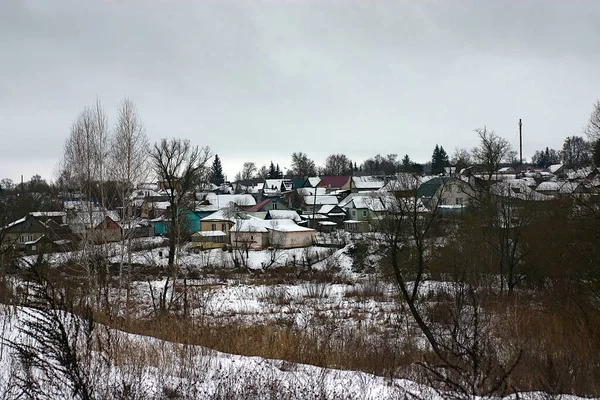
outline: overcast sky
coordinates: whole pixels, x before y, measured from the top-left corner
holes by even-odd
[[[89,0],[0,0],[0,178],[27,179],[37,173],[50,180],[71,124],[79,112],[98,97],[114,121],[117,106],[125,95],[135,100],[152,143],[162,137],[188,138],[197,145],[207,145],[221,157],[225,171],[231,178],[246,159],[265,165],[271,160],[289,168],[292,151],[304,151],[319,164],[331,153],[344,153],[358,163],[376,154],[409,154],[414,161],[428,161],[437,142],[451,154],[456,147],[473,147],[478,141],[474,129],[485,125],[510,141],[518,149],[518,118],[523,118],[525,157],[545,146],[559,148],[567,135],[580,135],[594,104],[600,97],[600,0],[378,1],[289,0],[285,1]]]

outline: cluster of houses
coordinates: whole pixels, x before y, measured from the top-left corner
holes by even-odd
[[[415,212],[431,212],[432,207],[447,213],[463,213],[478,187],[487,187],[494,195],[508,198],[515,201],[546,201],[561,196],[595,196],[600,190],[600,169],[566,171],[561,164],[544,169],[528,167],[503,168],[495,172],[492,177],[476,173],[470,168],[457,172],[450,169],[440,176],[416,176],[408,173],[391,176],[328,176],[299,179],[272,179],[243,181],[219,186],[209,184],[198,189],[179,218],[184,236],[197,250],[226,247],[252,249],[305,247],[314,244],[316,232],[343,230],[350,232],[363,232],[375,229],[377,221],[393,210],[399,198],[412,199]],[[130,237],[165,236],[170,233],[172,218],[168,194],[159,181],[141,185],[131,193],[129,211],[133,218],[121,218],[123,210],[107,210],[93,201],[80,199],[63,199],[60,211],[46,212],[32,212],[2,228],[3,246],[8,244],[28,253],[42,251],[62,251],[76,246],[83,236],[98,243],[119,241]]]

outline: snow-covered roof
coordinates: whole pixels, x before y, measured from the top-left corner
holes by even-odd
[[[1,229],[7,229],[13,226],[17,225],[26,221],[26,217],[24,217],[8,224]]]
[[[514,172],[514,168],[513,168],[509,166],[505,167],[499,168],[497,172],[503,174],[509,173],[513,173]]]
[[[159,194],[156,190],[150,189],[137,189],[132,192],[130,196],[129,195],[130,200],[142,199],[146,197],[154,196],[158,196]]]
[[[315,186],[321,181],[321,178],[319,177],[309,177],[307,179],[310,185],[314,187]]]
[[[317,212],[317,213],[322,214],[327,214],[337,206],[332,204],[331,204],[327,204],[322,206],[321,207]]]
[[[269,210],[268,213],[272,220],[273,219],[289,219],[297,222],[301,221],[301,219],[299,215],[296,211],[290,210]]]
[[[343,208],[368,209],[375,212],[388,210],[388,209],[392,208],[395,200],[393,196],[380,192],[364,192],[360,193],[354,193],[349,195],[339,203],[339,206]]]
[[[281,232],[298,232],[302,231],[306,232],[315,230],[309,228],[297,225],[294,221],[288,219],[272,220],[263,220],[251,217],[244,220],[237,220],[231,230],[234,232],[259,232],[265,233],[271,230]]]
[[[398,173],[377,191],[387,192],[398,191],[416,190],[423,182],[435,177],[431,176],[424,178],[422,176],[416,175],[412,173],[405,173]]]
[[[91,216],[89,211],[85,211],[75,212],[69,215],[68,220],[70,225],[79,226],[83,226],[86,228],[95,228],[102,223],[105,219],[107,217],[118,223],[120,219],[118,212],[110,210],[106,211],[102,210],[91,211]]]
[[[159,184],[150,182],[148,183],[142,183],[138,184],[137,189],[146,190],[150,190],[157,191],[158,189],[158,185]]]
[[[236,214],[243,215],[230,208],[222,208],[205,217],[202,218],[201,221],[227,221],[234,222],[236,218]]]
[[[557,192],[560,188],[560,183],[555,181],[547,181],[539,184],[536,188],[537,191],[550,191]]]
[[[297,188],[297,193],[301,196],[307,196],[312,195],[314,196],[316,189],[316,192],[317,196],[326,194],[326,188],[324,187],[318,187],[316,188]]]
[[[566,181],[568,182],[565,182],[560,186],[559,193],[564,194],[571,194],[575,192],[576,190],[580,185],[580,183]]]
[[[552,197],[538,192],[530,188],[527,182],[523,179],[516,179],[512,180],[495,182],[491,187],[491,192],[495,195],[519,200],[542,201],[553,199]]]
[[[265,190],[269,189],[279,191],[283,186],[283,190],[286,191],[292,190],[292,181],[288,179],[266,179],[263,187]]]
[[[156,202],[151,202],[151,208],[155,209],[156,210],[167,210],[170,206],[170,202],[168,201],[158,201]]]
[[[90,208],[93,210],[98,210],[99,208],[97,204],[93,202],[81,200],[65,200],[62,204],[63,209],[68,210],[89,210]]]
[[[310,232],[315,230],[313,229],[302,226],[297,225],[294,221],[290,220],[275,220],[276,223],[271,225],[266,228],[271,229],[275,231],[284,232]]]
[[[232,203],[242,206],[252,206],[256,205],[256,200],[252,195],[248,194],[227,195],[211,193],[208,193],[205,198],[210,204],[215,205],[220,208],[232,206]]]
[[[328,226],[334,226],[338,224],[332,221],[319,221],[319,225]]]
[[[303,196],[305,204],[310,205],[322,205],[326,204],[337,205],[338,201],[337,197],[329,195],[319,195],[315,196]]]
[[[586,167],[576,170],[568,170],[566,171],[566,175],[568,179],[582,179],[587,177],[593,170],[591,167]]]
[[[66,216],[66,212],[62,211],[52,211],[48,212],[30,212],[29,214],[35,217],[64,217]]]
[[[320,214],[303,214],[301,217],[301,218],[306,219],[327,219],[328,217],[324,215]]]
[[[553,164],[548,167],[547,170],[552,173],[555,173],[560,170],[563,166],[563,164]]]
[[[368,176],[352,176],[352,187],[359,189],[363,189],[374,190],[379,189],[383,187],[385,183],[384,179],[380,177]]]
[[[212,231],[201,231],[194,233],[194,235],[198,235],[206,237],[217,237],[226,236],[228,235],[224,232],[219,230],[214,231],[210,230]]]

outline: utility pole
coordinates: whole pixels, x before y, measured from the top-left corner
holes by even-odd
[[[522,138],[522,122],[520,118],[519,120],[519,130],[520,148],[520,165],[524,164],[523,163],[523,159]]]

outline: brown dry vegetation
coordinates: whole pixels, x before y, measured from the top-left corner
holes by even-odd
[[[457,336],[446,343],[444,356],[457,366],[457,370],[444,370],[447,376],[463,379],[485,375],[492,382],[495,375],[505,386],[499,393],[541,390],[550,394],[568,393],[583,396],[600,396],[600,259],[598,217],[594,212],[574,217],[571,205],[556,203],[519,230],[521,259],[516,266],[523,275],[511,291],[498,289],[499,256],[495,246],[495,233],[484,230],[485,221],[476,216],[459,221],[446,221],[446,243],[433,254],[429,263],[429,278],[449,284],[444,289],[422,292],[419,307],[437,338]],[[133,313],[126,319],[113,313],[108,303],[117,299],[102,295],[95,311],[95,321],[129,332],[147,335],[173,342],[200,345],[228,353],[279,359],[325,367],[363,371],[387,377],[412,379],[447,389],[449,384],[435,374],[436,355],[423,343],[423,337],[400,302],[386,322],[388,330],[379,330],[362,323],[361,313],[316,312],[310,321],[309,329],[296,325],[294,309],[260,323],[247,323],[242,316],[233,315],[218,321],[183,315],[182,294],[170,312],[141,316]],[[378,271],[374,271],[360,283],[354,282],[334,269],[325,271],[282,267],[257,274],[213,268],[194,272],[194,278],[226,283],[231,280],[257,285],[312,284],[308,297],[312,302],[326,297],[329,283],[355,284],[344,296],[359,301],[390,301],[397,297],[381,289],[391,278],[384,258]],[[47,277],[53,284],[76,295],[84,295],[85,274],[76,272],[77,266],[69,264],[54,270]],[[179,295],[186,291],[190,308],[202,308],[201,292],[212,290],[210,285],[185,286],[179,281],[177,288]],[[279,290],[266,291],[266,299],[276,305],[288,306],[293,302]],[[109,290],[116,286],[115,277],[108,275],[98,281]],[[469,342],[475,335],[481,342],[475,355],[469,354]],[[148,279],[158,278],[163,273],[158,270],[145,270]],[[10,298],[4,293],[4,302],[27,302],[27,297]],[[353,325],[337,325],[336,318],[354,319]]]

